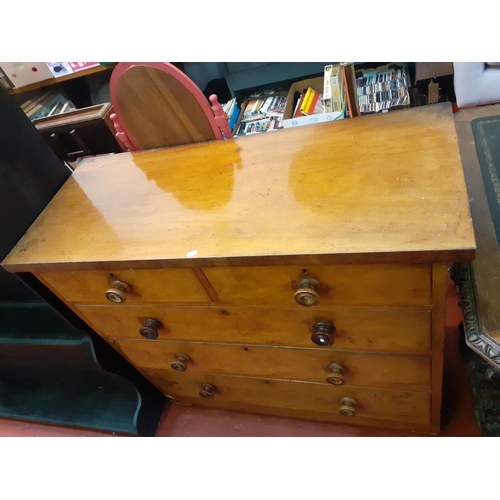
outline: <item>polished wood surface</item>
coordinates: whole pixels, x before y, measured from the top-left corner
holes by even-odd
[[[449,262],[474,258],[475,242],[449,105],[440,105],[241,138],[139,153],[86,160],[5,260],[8,270],[33,272],[116,349],[124,353],[145,376],[178,403],[274,413],[364,424],[371,422],[435,432],[440,427],[445,281]]]
[[[302,410],[306,409],[318,412],[338,413],[341,406],[340,398],[347,397],[357,399],[356,416],[352,417],[341,417],[346,419],[346,423],[356,423],[356,417],[424,424],[430,424],[430,392],[409,392],[346,386],[336,386],[320,384],[269,379],[254,379],[243,377],[233,377],[222,375],[195,373],[180,373],[164,370],[148,370],[149,376],[165,393],[175,397],[177,401],[206,406],[217,407],[218,402],[229,403],[243,403],[271,408],[276,407],[291,410]],[[216,388],[211,399],[200,397],[199,393],[202,389],[203,384],[211,384]]]
[[[333,374],[329,366],[334,363],[342,365],[342,385],[409,390],[421,390],[429,392],[430,382],[430,358],[425,356],[398,356],[371,354],[332,350],[267,347],[248,345],[211,344],[196,342],[158,342],[123,340],[116,340],[112,343],[135,366],[146,369],[162,369],[177,361],[176,354],[181,353],[186,354],[191,359],[185,363],[185,371],[191,373],[208,373],[291,380],[298,380],[328,384],[327,378]]]
[[[317,347],[311,340],[312,328],[319,320],[335,324],[334,345],[323,349],[403,353],[427,354],[431,352],[431,311],[399,310],[367,310],[352,308],[329,309],[313,308],[237,308],[224,306],[219,308],[189,307],[127,307],[126,303],[124,307],[78,306],[77,310],[101,335],[111,338],[142,339],[139,330],[148,318],[159,320],[163,326],[158,331],[158,340],[169,340],[288,346],[311,348]]]
[[[134,270],[79,272],[58,272],[40,273],[40,277],[55,291],[68,302],[80,304],[111,304],[105,294],[112,284],[113,280],[119,280],[129,285],[131,290],[125,294],[127,304],[157,303],[172,302],[172,303],[195,302],[205,303],[211,301],[192,269],[152,269],[150,270]]]
[[[129,138],[139,150],[193,143],[207,141],[216,139],[209,117],[189,88],[180,81],[175,74],[168,73],[158,68],[138,64],[127,68],[117,78],[115,72],[111,78],[112,98],[121,124]],[[177,74],[187,78],[183,73],[173,68]],[[202,91],[198,89],[200,97],[206,101]],[[209,113],[213,114],[207,101],[207,109]]]
[[[302,307],[294,299],[294,293],[300,286],[301,279],[315,279],[318,283],[318,305],[405,305],[422,306],[431,304],[430,289],[430,266],[366,265],[309,266],[293,266],[212,268],[202,269],[222,302],[230,304],[271,304]]]
[[[475,253],[475,243],[450,104],[443,104],[279,131],[267,134],[152,151],[118,154],[85,160],[2,264],[12,271],[73,269],[119,268],[151,266],[152,261],[158,266],[227,265],[229,258],[232,265],[303,263],[306,255],[308,264],[381,262],[404,263],[471,260]]]

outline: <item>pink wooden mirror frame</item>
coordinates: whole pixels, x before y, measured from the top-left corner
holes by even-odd
[[[201,107],[208,119],[216,140],[223,139],[222,131],[227,139],[232,137],[227,121],[216,95],[209,96],[213,106],[211,107],[205,96],[199,88],[190,78],[177,68],[168,62],[120,62],[114,69],[110,81],[110,94],[115,116],[111,116],[117,132],[117,137],[131,151],[140,149],[134,141],[134,139],[127,127],[117,103],[117,89],[118,81],[125,71],[134,66],[147,66],[152,67],[169,74],[181,82],[196,100]]]

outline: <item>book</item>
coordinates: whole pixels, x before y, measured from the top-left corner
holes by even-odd
[[[344,87],[343,68],[340,64],[332,65],[332,69],[330,77],[331,99],[331,104],[333,112],[341,112],[344,108]]]
[[[300,107],[300,111],[304,116],[306,113],[306,111],[312,98],[314,90],[310,87],[306,90],[302,104]]]
[[[322,93],[318,92],[311,88],[308,88],[305,95],[304,100],[300,108],[300,112],[305,116],[322,113],[324,112],[324,105],[322,95]]]
[[[57,93],[55,89],[42,93],[39,97],[35,99],[26,106],[23,110],[27,116],[31,119],[36,113],[44,107],[44,105],[56,96]]]
[[[330,113],[328,112],[333,112],[332,102],[331,97],[332,99],[331,86],[331,78],[333,67],[333,65],[326,65],[324,68],[324,79],[323,96],[325,108],[325,112]]]
[[[241,110],[236,111],[242,116],[236,128],[234,135],[244,135],[274,131],[283,128],[283,117],[286,105],[287,98],[284,94],[284,89],[260,91],[247,97],[244,103]]]
[[[100,66],[100,62],[69,62],[69,67],[75,72],[84,70],[99,66]]]
[[[55,78],[64,76],[70,74],[74,72],[69,63],[67,62],[45,62],[46,66],[48,67],[52,74]]]
[[[21,109],[27,114],[36,106],[41,102],[50,94],[55,94],[56,90],[52,89],[41,93],[37,96],[33,98],[28,100],[21,104]]]
[[[300,97],[298,101],[295,109],[293,114],[293,118],[298,118],[296,117],[304,116],[302,112],[301,111],[302,104],[305,96],[304,92]]]
[[[0,86],[8,90],[14,89],[14,85],[2,68],[0,66]]]

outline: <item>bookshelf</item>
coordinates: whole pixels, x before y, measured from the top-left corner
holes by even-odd
[[[112,63],[110,64],[104,65],[80,71],[64,76],[56,78],[53,78],[34,83],[26,86],[14,89],[8,91],[10,95],[14,95],[26,93],[31,91],[50,86],[59,84],[67,81],[89,76],[94,74],[112,70],[118,63]]]

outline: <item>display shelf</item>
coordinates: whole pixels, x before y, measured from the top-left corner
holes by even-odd
[[[41,81],[22,87],[13,89],[8,91],[10,95],[15,95],[24,93],[49,86],[58,84],[67,81],[87,76],[105,71],[111,70],[119,63],[112,63],[105,65],[97,66],[89,69],[80,71],[64,76]]]

